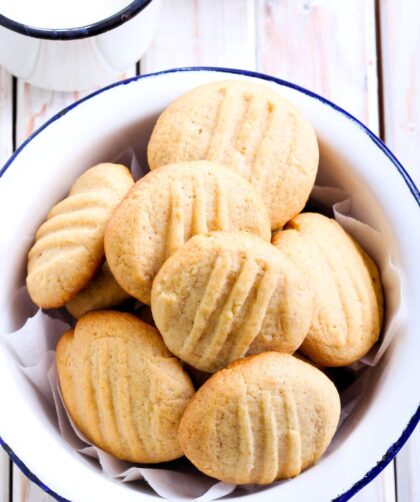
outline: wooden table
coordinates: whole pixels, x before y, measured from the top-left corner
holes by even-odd
[[[256,69],[302,85],[334,101],[363,121],[388,144],[420,187],[420,1],[414,0],[165,0],[160,27],[154,42],[139,64],[120,78],[179,66],[202,65]],[[42,90],[15,79],[0,67],[0,166],[24,139],[55,113],[86,93],[61,93]],[[370,484],[352,499],[359,502],[420,502],[420,430],[418,429],[394,461]],[[10,465],[8,457],[3,452],[0,456],[0,502],[45,502],[53,500],[24,477],[16,467]]]

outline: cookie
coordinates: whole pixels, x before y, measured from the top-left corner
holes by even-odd
[[[28,272],[26,280],[28,291],[34,303],[43,308],[54,308],[63,306],[85,287],[102,263],[104,255],[104,232],[105,226],[114,210],[134,183],[131,174],[125,166],[114,164],[100,164],[89,169],[78,178],[72,187],[69,196],[54,206],[48,214],[46,222],[41,225],[36,234],[34,244],[28,255]]]
[[[224,367],[230,362],[250,354],[271,350],[292,353],[297,349],[307,334],[312,316],[312,298],[307,289],[304,279],[292,262],[270,244],[255,236],[244,233],[212,232],[208,234],[195,236],[166,261],[155,278],[152,291],[152,311],[154,320],[170,351],[195,368],[212,373]]]
[[[130,314],[110,311],[99,311],[86,314],[77,322],[75,330],[66,332],[57,344],[56,359],[60,386],[65,405],[72,419],[78,428],[92,443],[121,460],[139,463],[154,463],[172,460],[183,455],[176,436],[179,422],[194,389],[190,379],[182,369],[180,362],[167,350],[157,330]]]
[[[82,290],[71,300],[65,306],[69,313],[77,319],[87,312],[94,310],[101,310],[110,308],[119,305],[130,298],[130,297],[118,284],[112,274],[106,261],[95,277],[90,281],[86,287]]]
[[[274,235],[273,244],[290,258],[305,276],[309,289],[313,292],[314,302],[313,317],[309,333],[299,350],[315,362],[325,366],[343,366],[348,365],[364,356],[372,347],[378,339],[381,329],[383,314],[383,302],[380,275],[376,265],[357,242],[334,220],[317,213],[303,213],[289,222],[285,230]]]
[[[249,183],[229,168],[205,161],[198,161],[165,166],[149,173],[137,182],[113,216],[107,228],[105,238],[105,249],[107,260],[114,276],[125,291],[145,304],[150,304],[150,294],[153,280],[164,261],[188,240],[193,235],[216,230],[241,230],[254,233],[269,241],[271,239],[268,215],[260,197]]]
[[[229,80],[212,83],[196,88],[174,101],[160,116],[154,128],[148,147],[148,159],[151,169],[170,163],[204,159],[223,164],[231,168],[251,182],[263,198],[269,212],[272,229],[278,229],[303,209],[314,184],[319,158],[318,144],[313,128],[296,108],[269,86],[245,80]]]
[[[340,412],[340,398],[334,385],[322,372],[290,355],[270,352],[237,361],[214,375],[199,389],[188,405],[181,421],[178,434],[180,445],[188,459],[202,472],[221,481],[238,484],[267,484],[277,480],[293,477],[314,464],[322,455],[330,443],[336,430]]]

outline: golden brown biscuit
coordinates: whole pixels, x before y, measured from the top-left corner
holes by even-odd
[[[309,289],[313,292],[314,302],[314,311],[310,331],[299,350],[316,362],[326,366],[341,366],[348,365],[364,356],[376,342],[380,333],[383,314],[383,305],[382,290],[379,272],[375,264],[356,241],[349,236],[336,221],[316,213],[303,213],[289,222],[285,231],[278,232],[273,239],[273,244],[291,258],[305,276]]]
[[[268,209],[272,228],[277,229],[302,210],[313,187],[318,166],[319,154],[317,141],[313,128],[295,107],[267,85],[241,80],[228,80],[209,84],[196,88],[174,101],[160,116],[153,131],[148,147],[148,159],[151,169],[170,163],[204,159],[223,164],[230,167],[250,181],[261,195]]]
[[[153,463],[172,460],[183,455],[177,439],[178,424],[187,404],[195,391],[190,379],[182,369],[180,363],[166,348],[157,330],[130,314],[110,311],[98,311],[86,314],[77,322],[75,330],[66,332],[57,344],[56,361],[61,391],[69,414],[81,432],[94,444],[123,461]]]
[[[272,350],[292,353],[297,349],[307,334],[312,316],[312,299],[303,278],[290,260],[268,243],[250,234],[242,233],[214,232],[208,234],[195,236],[165,262],[155,279],[152,291],[152,311],[154,320],[169,350],[192,366],[206,372],[214,372],[224,367],[230,362],[249,354]]]
[[[66,304],[66,308],[71,315],[77,319],[87,312],[94,310],[101,310],[110,308],[119,305],[131,297],[118,284],[112,274],[106,261],[95,277],[88,283],[86,287],[82,290],[71,300]]]
[[[107,228],[105,238],[105,250],[107,259],[114,276],[122,287],[130,294],[145,304],[150,304],[150,293],[153,279],[164,261],[188,240],[193,235],[215,230],[241,230],[254,233],[269,241],[271,237],[268,215],[262,201],[251,185],[229,168],[204,161],[165,166],[151,172],[137,182],[113,216]]]
[[[266,484],[278,480],[296,476],[302,471],[313,465],[324,453],[335,433],[340,413],[340,398],[334,385],[324,374],[312,366],[286,354],[268,352],[237,361],[214,375],[199,389],[188,405],[180,424],[178,438],[184,453],[195,466],[207,475],[229,483],[245,484],[249,483]]]
[[[103,261],[104,253],[104,229],[112,213],[134,182],[130,173],[125,166],[114,164],[100,164],[89,169],[78,178],[71,188],[69,196],[54,206],[48,214],[46,222],[41,225],[36,234],[36,241],[28,255],[27,288],[34,303],[43,308],[53,308],[63,306],[77,294],[92,278]]]

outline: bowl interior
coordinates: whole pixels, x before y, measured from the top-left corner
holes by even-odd
[[[347,490],[378,462],[389,448],[399,437],[417,408],[415,383],[420,379],[420,368],[416,359],[419,345],[416,327],[419,321],[418,304],[420,297],[416,250],[420,242],[420,229],[413,224],[418,218],[418,202],[390,157],[359,124],[326,102],[296,88],[267,80],[265,84],[273,87],[301,110],[316,129],[320,145],[321,157],[318,184],[340,186],[352,195],[352,214],[377,229],[385,239],[393,264],[400,269],[406,315],[399,328],[399,333],[378,365],[370,370],[370,376],[363,400],[339,431],[333,443],[319,463],[297,478],[249,493],[240,491],[226,498],[242,497],[277,501],[279,494],[287,500],[303,500],[311,492],[311,500],[333,499]],[[36,229],[52,205],[65,196],[74,179],[87,168],[101,161],[110,161],[129,146],[133,146],[141,162],[145,163],[146,145],[157,116],[175,98],[189,89],[209,81],[230,78],[257,78],[250,75],[208,70],[167,72],[116,85],[83,101],[49,124],[17,153],[0,180],[0,242],[2,287],[0,291],[0,334],[11,332],[23,324],[27,315],[25,309],[19,309],[12,301],[16,291],[25,281],[26,254]],[[128,484],[121,485],[103,476],[96,465],[73,451],[61,438],[38,395],[22,375],[8,348],[0,343],[0,392],[4,408],[0,416],[0,435],[35,475],[64,498],[81,501],[100,500],[138,500],[140,489],[143,499],[158,499],[149,489]],[[398,408],[394,400],[398,394]]]

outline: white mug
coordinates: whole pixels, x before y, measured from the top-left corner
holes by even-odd
[[[73,28],[40,28],[14,20],[1,14],[0,3],[0,64],[15,76],[23,79],[34,85],[44,88],[63,91],[83,90],[112,82],[116,76],[125,70],[141,58],[153,38],[158,23],[161,0],[134,0],[116,13],[98,21],[84,26]]]

